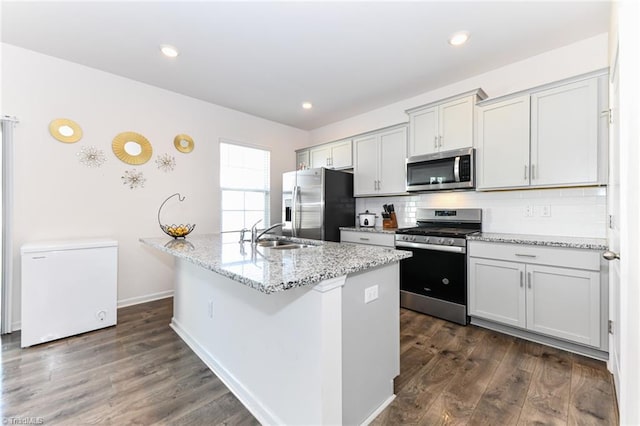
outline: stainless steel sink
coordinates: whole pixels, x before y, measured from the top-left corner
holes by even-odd
[[[262,240],[257,243],[257,247],[261,247],[280,250],[297,249],[303,248],[310,247],[310,245],[293,242],[285,240]]]

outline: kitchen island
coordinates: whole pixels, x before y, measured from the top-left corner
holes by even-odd
[[[412,253],[387,248],[295,239],[303,248],[254,247],[250,243],[226,242],[220,234],[190,236],[186,241],[163,238],[142,238],[141,243],[175,256],[174,311],[171,326],[177,333],[263,424],[360,424],[369,422],[393,400],[393,380],[399,373],[399,261]]]

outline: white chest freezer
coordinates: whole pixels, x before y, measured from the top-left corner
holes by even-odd
[[[22,299],[21,304],[21,346],[25,347],[93,330],[115,325],[117,320],[117,241],[110,239],[91,239],[93,240],[55,241],[24,244],[21,248]]]

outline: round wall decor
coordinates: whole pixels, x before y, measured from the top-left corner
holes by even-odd
[[[187,153],[191,152],[194,148],[194,142],[192,138],[188,135],[184,134],[178,134],[174,139],[174,145],[178,151],[183,153]]]
[[[133,132],[124,132],[117,135],[112,142],[112,149],[115,155],[122,161],[128,164],[134,165],[138,165],[146,163],[151,158],[153,150],[151,144],[143,135]]]
[[[49,125],[49,130],[52,136],[56,139],[61,142],[68,143],[74,143],[79,141],[82,137],[82,130],[78,124],[74,121],[69,119],[63,118],[59,118],[51,121]]]

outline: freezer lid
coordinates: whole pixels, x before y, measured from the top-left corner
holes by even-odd
[[[102,238],[98,239],[88,239],[66,240],[56,240],[27,243],[21,246],[21,254],[54,251],[85,249],[96,248],[117,247],[118,243],[117,240],[109,238]]]

